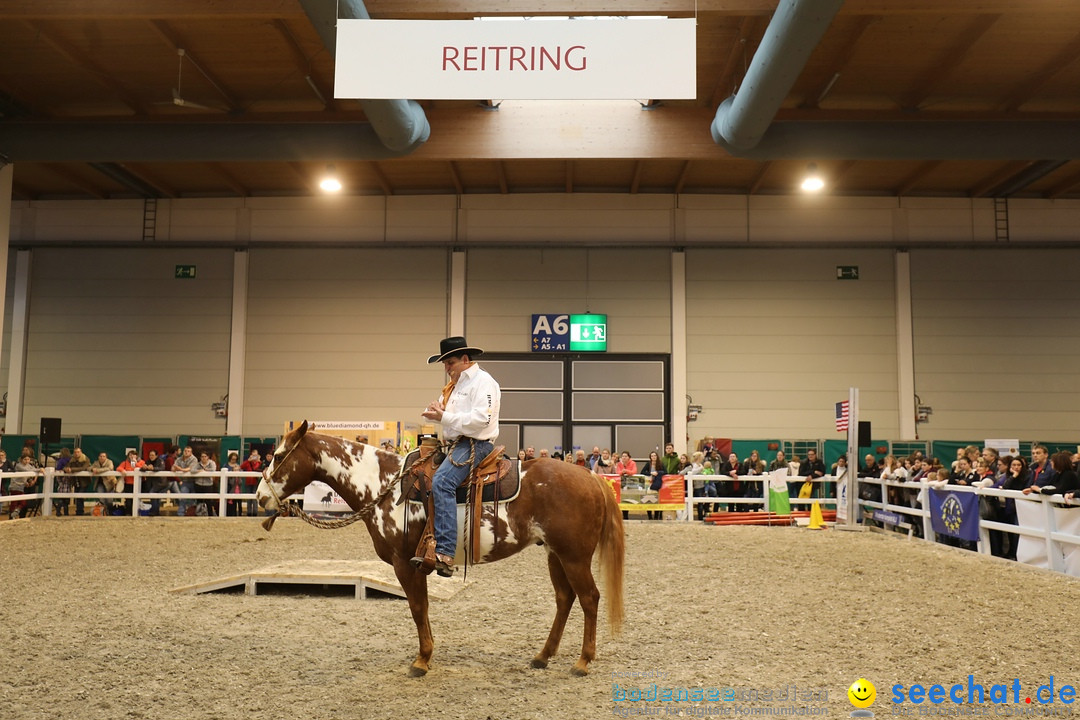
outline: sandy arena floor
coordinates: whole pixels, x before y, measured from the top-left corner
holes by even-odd
[[[966,683],[969,672],[985,687],[1019,678],[1026,696],[1054,675],[1056,685],[1080,685],[1079,581],[949,549],[872,534],[769,528],[715,528],[694,524],[628,522],[627,626],[615,640],[602,625],[592,675],[579,680],[567,673],[580,648],[582,622],[575,606],[559,654],[547,670],[533,670],[528,663],[545,639],[555,609],[542,548],[535,548],[497,564],[469,569],[470,585],[448,601],[433,601],[431,614],[436,643],[432,672],[419,680],[405,676],[417,642],[405,600],[276,594],[176,595],[170,589],[293,559],[375,559],[363,526],[334,531],[315,530],[295,520],[279,521],[271,534],[246,519],[44,518],[0,523],[4,581],[0,587],[0,719],[366,718],[594,718],[634,709],[662,717],[714,715],[735,708],[811,707],[837,718],[851,713],[845,689],[862,675],[878,686],[877,717],[892,715],[891,685]],[[648,688],[733,688],[736,702],[614,702],[613,689]],[[792,685],[828,698],[801,701],[745,700],[750,689],[779,691]]]

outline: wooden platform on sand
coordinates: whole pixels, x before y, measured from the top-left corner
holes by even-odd
[[[247,595],[258,595],[260,590],[287,585],[327,589],[331,586],[354,586],[356,599],[367,599],[369,591],[373,591],[373,597],[390,595],[404,598],[405,594],[398,582],[391,566],[379,561],[318,560],[308,559],[286,562],[173,589],[169,592],[180,594],[198,594],[233,590],[242,587]],[[433,573],[428,582],[429,598],[447,600],[466,586],[460,577],[442,578]]]

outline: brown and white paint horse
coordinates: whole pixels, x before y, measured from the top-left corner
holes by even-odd
[[[570,673],[585,676],[595,653],[599,593],[590,564],[597,550],[605,583],[608,621],[613,634],[619,631],[623,617],[624,538],[622,520],[612,492],[602,479],[582,468],[543,457],[523,464],[520,494],[510,502],[501,503],[497,524],[490,505],[485,505],[480,529],[481,547],[477,562],[491,562],[506,558],[531,545],[541,545],[547,550],[549,575],[556,595],[556,615],[546,642],[530,664],[543,669],[557,651],[571,607],[577,597],[585,617],[582,650]],[[397,504],[401,491],[398,477],[405,459],[397,454],[309,430],[307,421],[284,437],[257,490],[258,501],[265,510],[279,510],[278,498],[289,497],[314,481],[324,482],[337,492],[364,520],[379,558],[392,565],[404,591],[419,635],[419,651],[409,670],[414,677],[427,674],[434,645],[428,617],[428,578],[410,564],[425,524],[425,511],[414,504],[406,516],[407,503]],[[460,530],[463,515],[460,507],[458,560],[460,565],[464,535]]]

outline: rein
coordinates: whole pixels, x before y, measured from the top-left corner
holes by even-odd
[[[338,518],[330,519],[316,517],[308,513],[296,504],[283,501],[273,483],[272,473],[267,478],[266,485],[276,502],[278,507],[277,513],[266,518],[261,525],[269,532],[278,517],[297,517],[310,525],[319,529],[339,529],[355,523],[377,506],[392,492],[395,483],[400,475],[394,478],[386,486],[380,486],[380,493],[371,501],[349,515]],[[288,457],[301,443],[297,442],[285,455],[277,466],[280,467]]]

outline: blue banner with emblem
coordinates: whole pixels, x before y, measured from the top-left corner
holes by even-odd
[[[929,492],[930,512],[933,530],[939,534],[970,541],[977,541],[979,534],[978,496],[974,493],[945,490],[938,490],[930,488]]]

